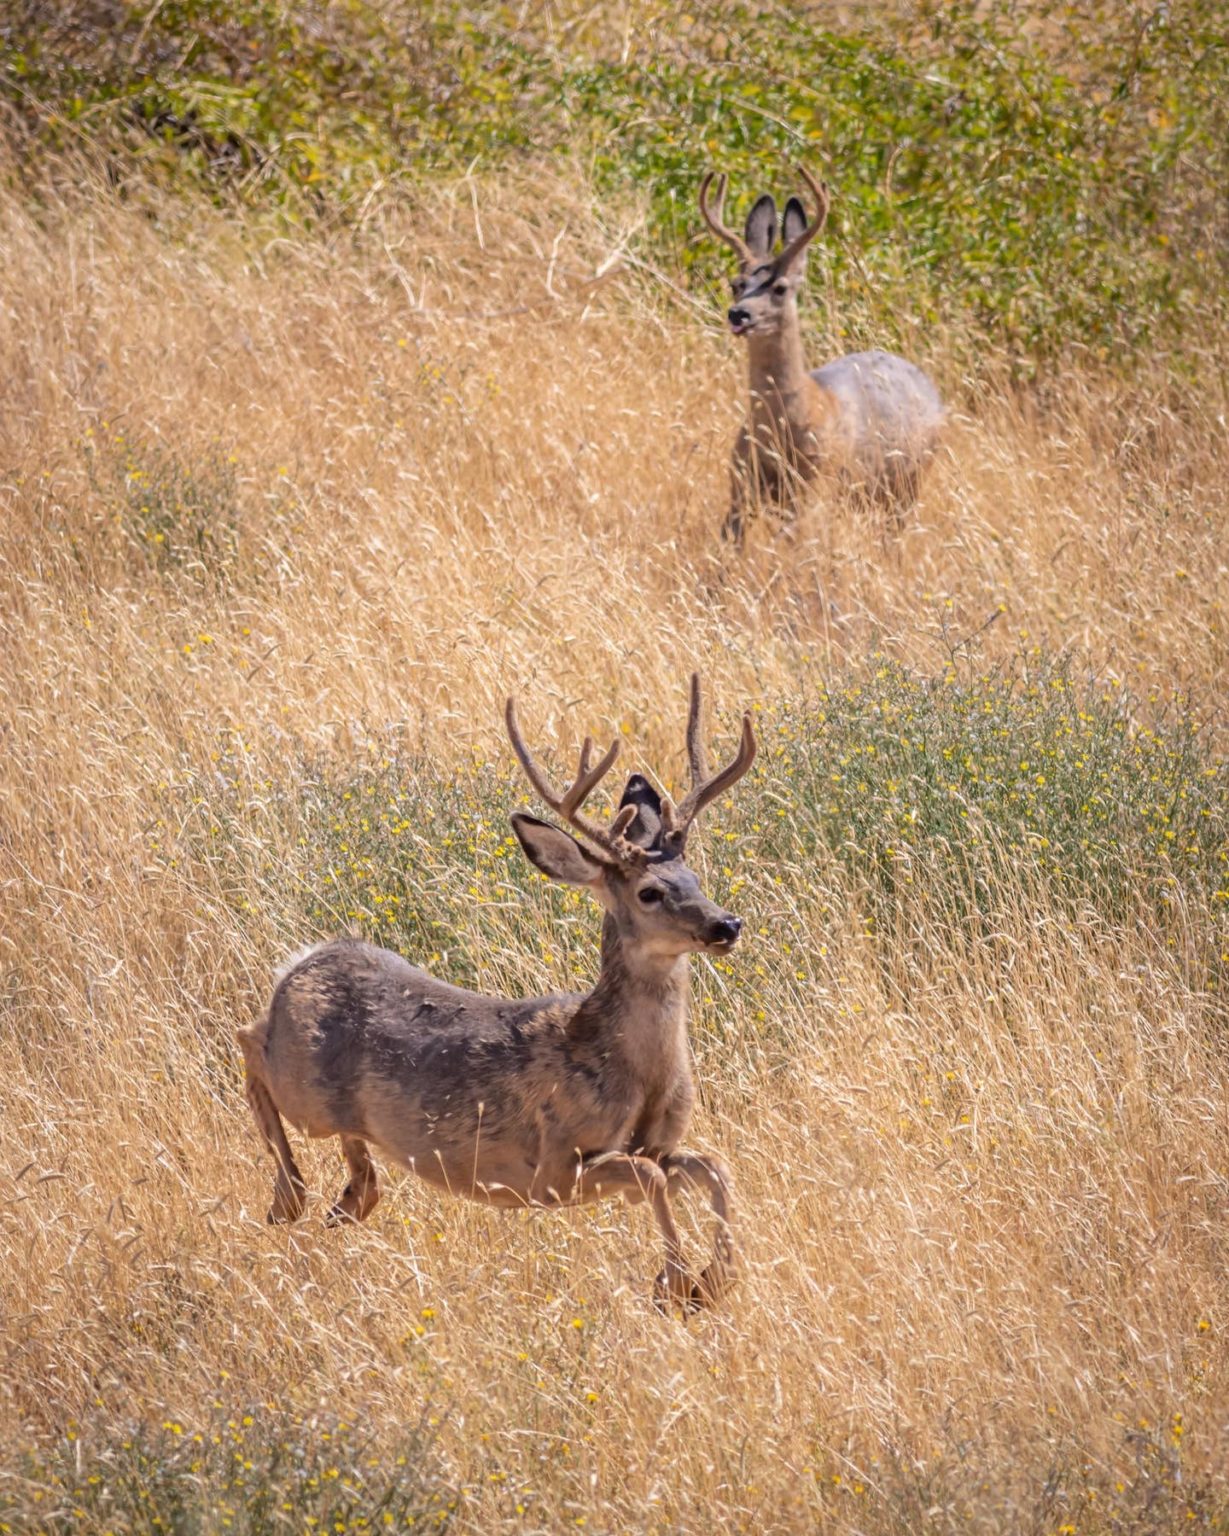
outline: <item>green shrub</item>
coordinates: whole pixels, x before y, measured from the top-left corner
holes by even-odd
[[[47,7],[30,0],[5,22],[0,88],[28,144],[104,152],[113,176],[135,159],[154,174],[280,205],[296,218],[339,217],[398,180],[569,150],[607,192],[634,186],[647,194],[656,256],[708,280],[719,260],[695,213],[696,181],[710,163],[729,169],[739,194],[787,184],[786,162],[805,158],[823,169],[839,194],[825,257],[851,344],[868,337],[917,345],[917,330],[940,322],[969,328],[1021,360],[1085,346],[1120,364],[1191,331],[1188,321],[1222,311],[1226,254],[1216,231],[1229,163],[1229,55],[1220,0],[1144,10],[1088,1],[1061,10],[1009,0],[928,4],[907,24],[890,12],[857,12],[843,23],[810,8],[716,0],[641,24],[598,10],[533,21],[520,9],[459,4],[317,7],[260,1],[180,0],[150,10],[102,0]]]
[[[902,904],[942,922],[984,917],[992,924],[1023,902],[1070,914],[1094,912],[1108,922],[1127,923],[1149,911],[1164,930],[1177,899],[1207,912],[1224,899],[1228,774],[1179,705],[1168,725],[1154,729],[1135,722],[1134,705],[1118,688],[1076,684],[1067,668],[1051,659],[1031,658],[1005,670],[962,678],[954,666],[938,677],[922,677],[886,661],[863,677],[823,689],[813,701],[779,711],[765,729],[779,804],[758,843],[757,863],[835,861],[849,889],[861,892],[873,921],[888,921]]]
[[[112,1430],[105,1438],[71,1423],[62,1437],[29,1448],[0,1499],[0,1532],[21,1530],[200,1533],[294,1531],[445,1529],[457,1504],[457,1489],[442,1479],[430,1429],[408,1426],[400,1450],[373,1455],[368,1436],[355,1425],[257,1403],[229,1410],[217,1399],[214,1413],[201,1423],[168,1418],[159,1425],[135,1421],[125,1435]]]
[[[1139,726],[1121,690],[1077,683],[1059,664],[1034,657],[1000,673],[924,678],[884,661],[798,702],[758,712],[761,758],[731,799],[710,810],[700,834],[710,892],[794,949],[810,950],[817,902],[855,914],[860,932],[894,946],[904,933],[958,952],[995,929],[1043,916],[1152,926],[1161,943],[1181,932],[1208,985],[1217,985],[1229,900],[1229,772],[1178,707],[1164,729]],[[180,787],[168,824],[184,824],[189,857],[222,860],[236,907],[248,906],[254,886],[267,892],[288,944],[350,928],[395,948],[462,985],[480,985],[494,963],[516,973],[535,957],[579,986],[595,972],[598,913],[581,893],[552,885],[525,864],[507,823],[525,791],[511,763],[479,764],[462,776],[440,778],[429,763],[391,748],[360,761],[305,764],[250,793],[238,758],[222,754],[217,775]]]
[[[105,425],[87,439],[87,466],[91,488],[100,504],[109,529],[119,535],[125,553],[140,565],[162,570],[190,568],[214,583],[226,578],[238,552],[240,518],[237,480],[233,460],[219,453],[192,467],[157,443],[137,442]]]

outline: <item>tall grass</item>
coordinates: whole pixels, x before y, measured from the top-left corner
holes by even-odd
[[[838,195],[822,259],[843,300],[843,335],[915,347],[940,322],[970,342],[960,362],[977,372],[990,339],[995,360],[1031,376],[1078,348],[1128,371],[1133,348],[1164,349],[1178,378],[1207,365],[1205,316],[1223,313],[1228,62],[1221,0],[1185,0],[1177,8],[1080,0],[1057,8],[991,0],[850,8],[705,0],[684,10],[614,2],[504,7],[435,0],[430,4],[285,5],[279,0],[178,0],[145,10],[102,0],[72,0],[53,9],[23,0],[4,23],[0,94],[27,156],[86,147],[123,186],[133,173],[284,213],[293,224],[333,227],[365,223],[375,199],[427,172],[511,169],[563,151],[587,166],[603,194],[641,191],[651,257],[676,272],[713,273],[711,242],[697,239],[691,212],[699,169],[715,160],[749,197],[800,158],[819,164]]]
[[[1145,1531],[1225,1528],[1229,1229],[1224,981],[1226,880],[1224,495],[1229,475],[1223,380],[1137,357],[1130,376],[1079,350],[1029,394],[999,385],[1012,360],[984,331],[986,371],[965,375],[968,316],[929,326],[924,349],[958,403],[921,507],[898,539],[839,507],[815,507],[791,534],[760,526],[738,556],[720,544],[726,456],[741,410],[741,360],[698,295],[681,292],[634,233],[652,193],[596,183],[584,161],[537,161],[373,195],[360,223],[288,231],[281,213],[165,187],[129,164],[123,189],[53,177],[1,193],[0,638],[7,687],[0,772],[0,1527],[13,1531]],[[502,1215],[448,1200],[389,1168],[382,1205],[360,1230],[326,1232],[320,1216],[344,1179],[335,1145],[304,1148],[313,1204],[295,1229],[265,1227],[271,1172],[244,1105],[233,1032],[264,1006],[271,972],[290,947],[355,926],[459,983],[523,993],[585,985],[596,969],[596,913],[534,877],[507,841],[507,813],[526,797],[501,734],[502,698],[515,690],[531,737],[557,763],[588,733],[624,736],[628,762],[672,784],[682,774],[686,676],[703,670],[721,744],[750,704],[764,748],[754,771],[693,840],[704,885],[749,919],[733,956],[694,964],[695,1138],[734,1167],[744,1276],[731,1306],[685,1323],[648,1305],[657,1241],[643,1209]],[[817,356],[841,347],[839,289],[814,321]],[[689,1246],[704,1242],[702,1211],[684,1210]]]

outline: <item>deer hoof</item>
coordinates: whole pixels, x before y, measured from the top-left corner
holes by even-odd
[[[733,1267],[728,1263],[716,1259],[703,1270],[695,1286],[697,1294],[695,1303],[696,1307],[712,1307],[721,1301],[733,1287],[736,1277]]]
[[[266,1224],[275,1225],[291,1224],[301,1219],[306,1207],[306,1201],[302,1192],[298,1188],[287,1198],[280,1189],[275,1194],[274,1200],[266,1216]]]
[[[369,1187],[360,1192],[349,1184],[325,1216],[325,1225],[329,1227],[359,1223],[365,1220],[378,1203],[379,1197],[378,1189]]]
[[[653,1302],[658,1311],[667,1314],[676,1307],[686,1316],[696,1311],[706,1304],[698,1282],[685,1270],[663,1269],[655,1279],[653,1290]]]

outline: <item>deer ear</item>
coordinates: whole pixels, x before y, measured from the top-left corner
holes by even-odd
[[[572,836],[551,824],[525,813],[516,812],[511,815],[512,826],[524,852],[532,864],[549,878],[573,885],[590,886],[599,883],[606,874],[605,865],[595,858]]]
[[[797,197],[791,197],[786,204],[783,221],[783,243],[787,246],[801,234],[807,226],[807,216],[803,205]],[[798,264],[805,263],[805,252]]]
[[[745,228],[745,239],[753,254],[759,258],[770,255],[776,240],[777,224],[775,202],[771,196],[763,195],[757,200],[747,217]]]
[[[628,841],[646,850],[651,850],[659,844],[662,830],[662,801],[653,786],[640,774],[634,774],[629,777],[620,802],[620,810],[629,805],[636,806],[636,815],[624,835]]]

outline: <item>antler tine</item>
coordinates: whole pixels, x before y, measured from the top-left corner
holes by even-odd
[[[817,211],[814,221],[784,248],[778,260],[778,265],[783,267],[796,258],[801,252],[821,231],[826,221],[830,206],[830,193],[825,184],[818,180],[806,166],[800,164],[797,169],[800,176],[804,179],[817,200]]]
[[[697,780],[672,819],[674,836],[680,843],[684,842],[691,825],[704,808],[728,789],[749,770],[755,758],[757,749],[750,713],[744,713],[741,738],[736,756],[726,767],[711,777]],[[691,733],[689,729],[689,750],[691,746]],[[693,774],[695,760],[693,756]]]
[[[710,170],[704,175],[699,191],[699,208],[710,230],[721,240],[732,248],[741,261],[750,262],[752,258],[751,252],[745,241],[733,230],[724,224],[724,203],[728,182],[727,177],[723,172],[718,179],[716,206],[711,208],[708,201],[708,192],[716,173]]]
[[[624,806],[617,814],[611,824],[610,833],[611,839],[617,842],[622,839],[637,815],[637,808],[633,803]]]
[[[545,803],[552,806],[560,798],[548,779],[537,766],[522,737],[516,717],[514,700],[511,696],[506,701],[505,720],[509,738],[515,753],[531,785]]]
[[[698,672],[692,672],[690,684],[690,704],[686,735],[687,748],[693,789],[708,777],[705,744],[702,725],[702,702],[700,676]]]
[[[570,818],[582,805],[599,781],[606,775],[619,753],[621,745],[617,737],[598,763],[590,769],[589,762],[593,744],[591,738],[585,737],[576,777],[557,808],[562,815]]]
[[[561,807],[565,814],[579,807],[592,786],[585,790],[584,794],[577,793],[579,787],[589,773],[593,743],[591,736],[586,736],[583,741],[577,770],[571,787],[564,794]]]
[[[582,747],[577,773],[568,789],[561,794],[537,765],[522,736],[516,717],[514,699],[510,696],[506,701],[505,718],[510,742],[531,785],[543,802],[594,844],[625,864],[629,859],[629,847],[621,836],[632,818],[617,817],[609,830],[604,829],[580,814],[580,808],[601,779],[605,776],[619,755],[621,743],[617,737],[601,759],[591,767],[590,760],[593,748],[592,738],[586,737]]]

